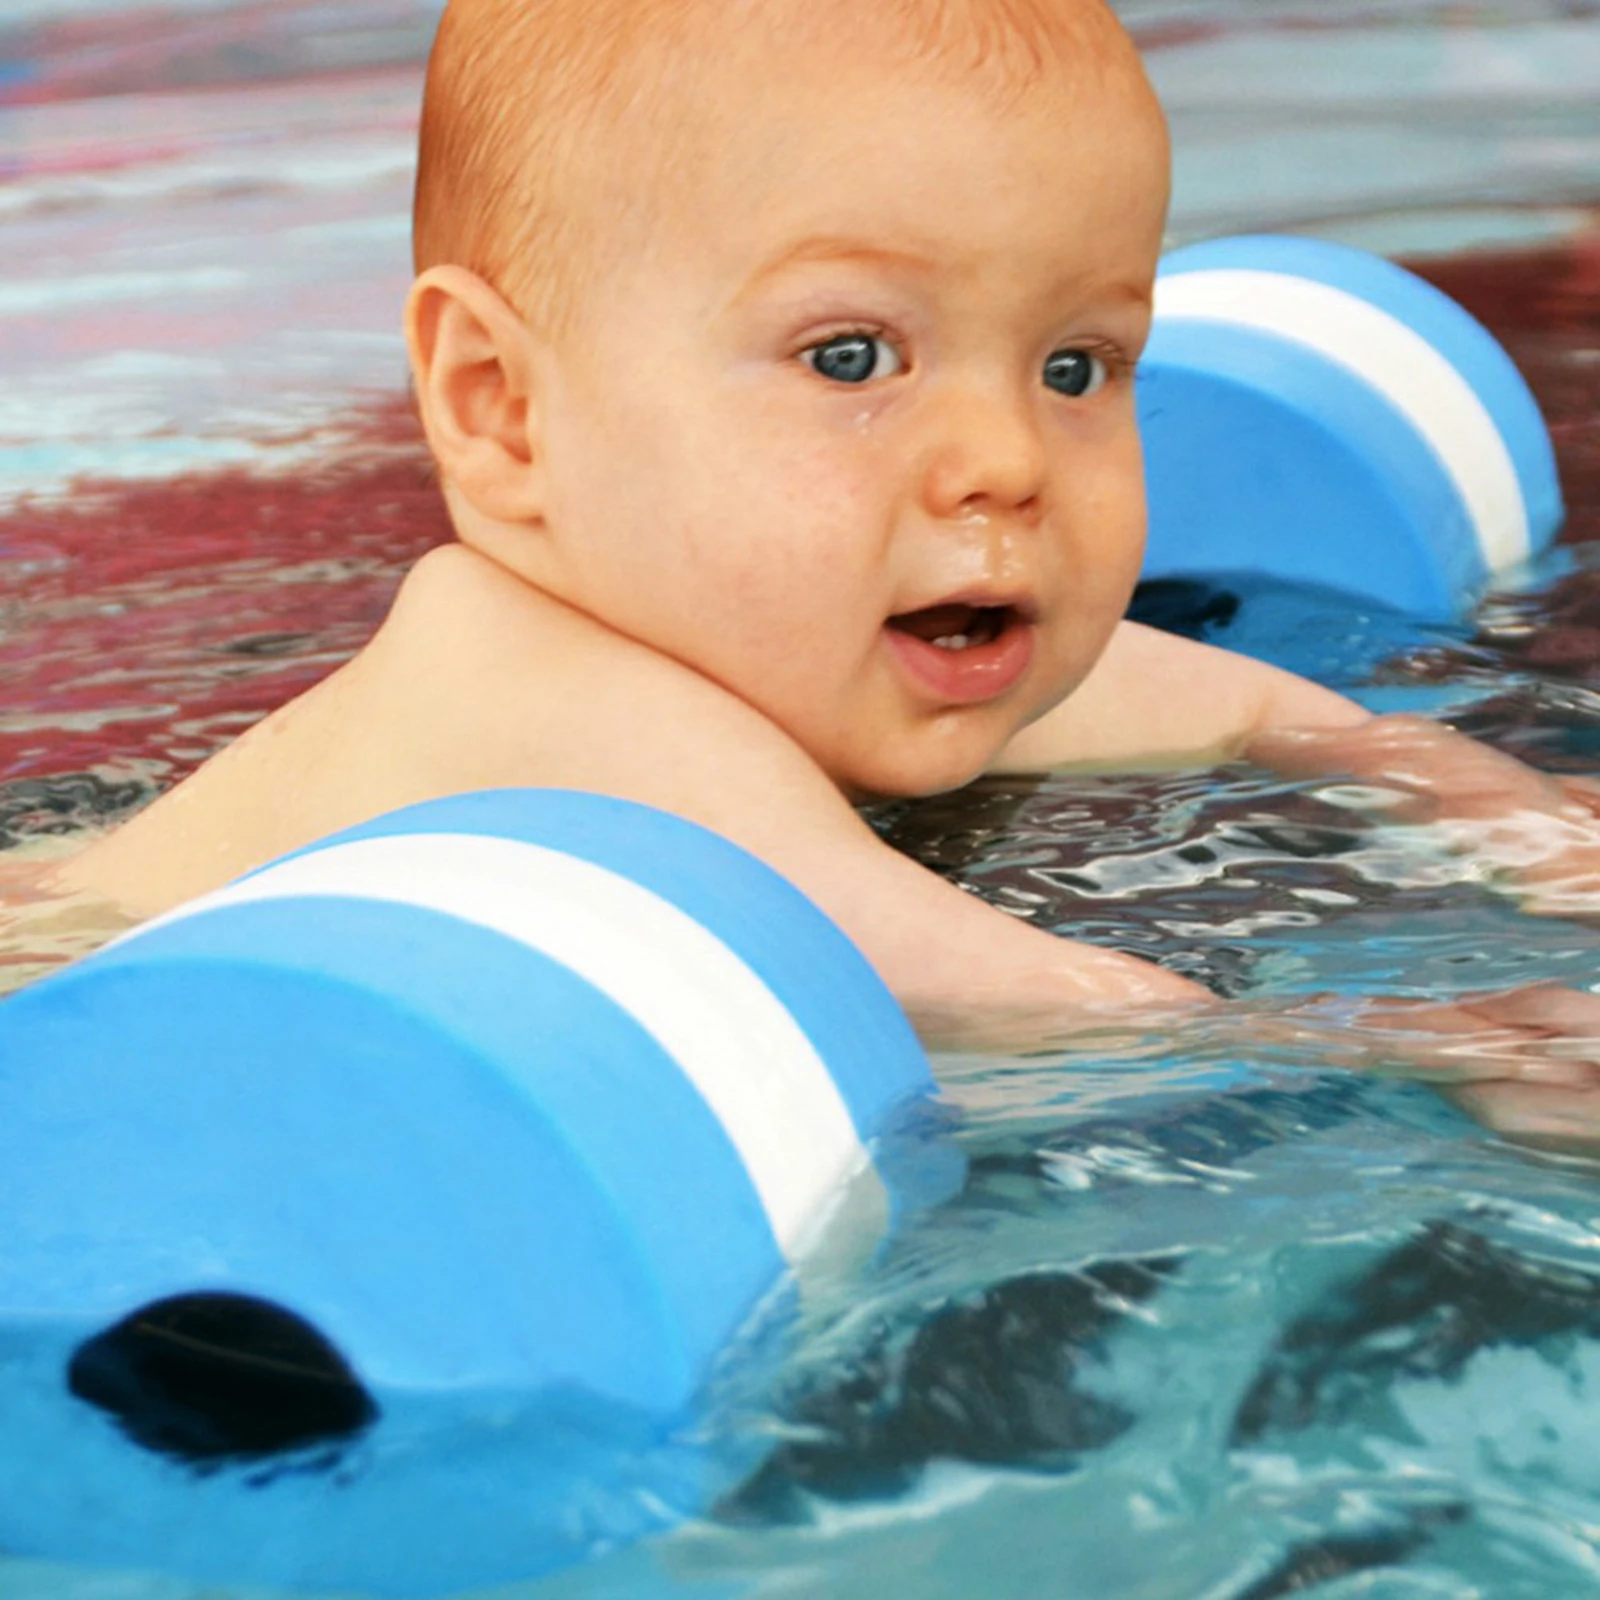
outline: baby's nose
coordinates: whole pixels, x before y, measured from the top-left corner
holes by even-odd
[[[1048,457],[1037,416],[1025,397],[993,387],[974,387],[948,395],[936,419],[922,487],[925,510],[942,519],[1037,512],[1045,485]]]

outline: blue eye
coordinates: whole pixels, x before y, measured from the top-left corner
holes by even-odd
[[[1092,393],[1100,387],[1106,376],[1105,364],[1100,358],[1083,349],[1064,349],[1053,352],[1044,363],[1043,376],[1046,387],[1067,397],[1079,398]]]
[[[865,334],[842,334],[804,351],[802,358],[820,375],[838,383],[861,384],[875,377],[894,375],[904,368],[894,347],[883,339]]]

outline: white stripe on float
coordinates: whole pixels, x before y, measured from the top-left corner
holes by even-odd
[[[505,936],[558,962],[608,996],[654,1037],[700,1092],[740,1155],[782,1251],[791,1259],[801,1253],[851,1176],[881,1187],[829,1070],[787,1009],[735,952],[686,913],[646,888],[594,863],[534,844],[484,835],[421,833],[359,839],[296,856],[183,906],[132,933],[222,906],[296,897],[336,897],[393,903],[440,912]]]
[[[1171,274],[1157,279],[1154,305],[1158,318],[1221,322],[1268,332],[1305,346],[1350,371],[1386,397],[1406,417],[1439,457],[1469,512],[1485,562],[1491,572],[1525,558],[1529,552],[1528,513],[1515,468],[1496,423],[1458,370],[1416,331],[1388,313],[1343,290],[1283,272],[1218,268]]]

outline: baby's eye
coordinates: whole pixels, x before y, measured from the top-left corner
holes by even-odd
[[[1095,392],[1105,380],[1107,374],[1105,362],[1098,356],[1084,349],[1064,349],[1053,352],[1045,361],[1043,373],[1045,385],[1057,393],[1073,398],[1082,397]]]
[[[802,359],[820,375],[833,381],[848,384],[861,384],[875,377],[891,376],[904,370],[899,354],[884,338],[859,333],[837,335],[802,352]]]

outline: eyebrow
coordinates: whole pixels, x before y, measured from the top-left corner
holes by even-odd
[[[924,275],[932,270],[934,264],[925,257],[916,253],[844,237],[821,236],[802,240],[761,265],[751,275],[744,286],[745,291],[796,267],[822,263],[856,264],[908,274]]]
[[[917,252],[870,244],[849,237],[819,236],[800,241],[755,269],[741,288],[737,298],[742,298],[769,280],[795,268],[813,264],[854,264],[895,271],[905,275],[925,276],[934,270],[936,264]],[[1135,307],[1149,309],[1153,295],[1153,283],[1114,282],[1103,286],[1100,292],[1109,298]]]

